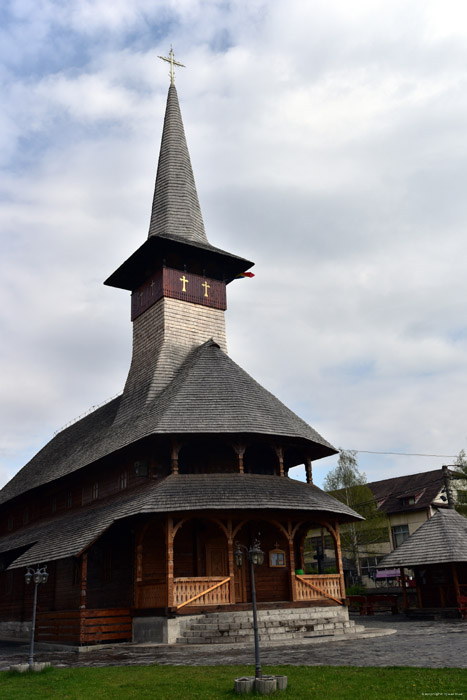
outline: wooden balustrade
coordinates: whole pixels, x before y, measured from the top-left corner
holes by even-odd
[[[174,606],[178,609],[189,604],[195,606],[218,605],[228,604],[230,599],[230,589],[229,585],[230,581],[230,577],[224,577],[186,577],[174,578],[173,585]]]
[[[321,575],[295,575],[296,583],[296,593],[298,601],[317,600],[325,598],[334,600],[336,602],[341,603],[340,574],[327,574]]]

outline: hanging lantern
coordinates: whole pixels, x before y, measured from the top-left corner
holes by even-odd
[[[249,552],[249,559],[254,565],[259,566],[263,564],[264,560],[264,552],[260,548],[260,543],[257,538],[250,547]]]

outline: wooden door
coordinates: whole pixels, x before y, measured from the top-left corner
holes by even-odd
[[[206,547],[206,574],[208,577],[213,576],[228,576],[228,567],[226,546],[208,544]]]
[[[235,576],[235,603],[243,603],[248,602],[247,589],[247,569],[249,565],[244,559],[243,565],[240,567],[234,566]]]

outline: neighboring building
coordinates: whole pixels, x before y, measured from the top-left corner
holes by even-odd
[[[25,567],[45,563],[51,577],[39,590],[38,638],[84,644],[123,639],[168,640],[170,624],[181,614],[242,606],[252,598],[248,566],[237,567],[234,557],[237,542],[248,548],[259,534],[266,554],[264,566],[257,568],[257,600],[266,606],[336,605],[348,619],[340,558],[339,523],[361,519],[357,513],[312,484],[311,461],[335,454],[335,448],[246,373],[227,356],[224,317],[227,285],[252,266],[252,262],[212,246],[206,236],[189,157],[175,86],[169,88],[148,240],[108,278],[105,284],[132,292],[133,355],[124,393],[56,435],[0,492],[0,617],[9,632],[20,631],[32,616],[32,587],[24,584]],[[303,565],[303,541],[313,522],[328,529],[336,552],[336,575],[309,578],[296,573]],[[303,463],[308,483],[288,478],[288,469]]]
[[[378,572],[377,568],[385,555],[399,546],[440,509],[447,508],[448,502],[443,470],[436,470],[387,479],[366,484],[371,491],[379,511],[385,512],[388,518],[387,525],[388,529],[386,538],[378,537],[378,542],[368,545],[360,550],[360,561],[362,573],[362,581],[366,586],[383,585],[396,582],[396,572],[390,570]],[[315,530],[307,540],[307,553],[306,560],[308,568],[316,566],[316,549],[321,542],[321,533]],[[352,583],[357,577],[356,567],[349,552],[343,551],[343,560],[347,583]],[[451,480],[451,491],[456,500],[462,500],[463,494],[460,481]],[[327,569],[334,567],[332,550],[325,546],[323,567]],[[454,473],[449,473],[452,479]]]
[[[438,511],[399,546],[382,560],[382,565],[389,568],[400,568],[409,567],[413,569],[419,608],[457,608],[460,602],[459,598],[467,596],[467,519],[452,509],[443,509]]]

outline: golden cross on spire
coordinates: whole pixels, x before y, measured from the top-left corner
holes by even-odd
[[[171,85],[174,85],[174,76],[175,78],[174,66],[182,67],[186,67],[184,65],[174,60],[174,53],[171,45],[170,53],[169,51],[169,57],[157,56],[161,59],[169,63],[170,63],[171,67],[170,71]]]

